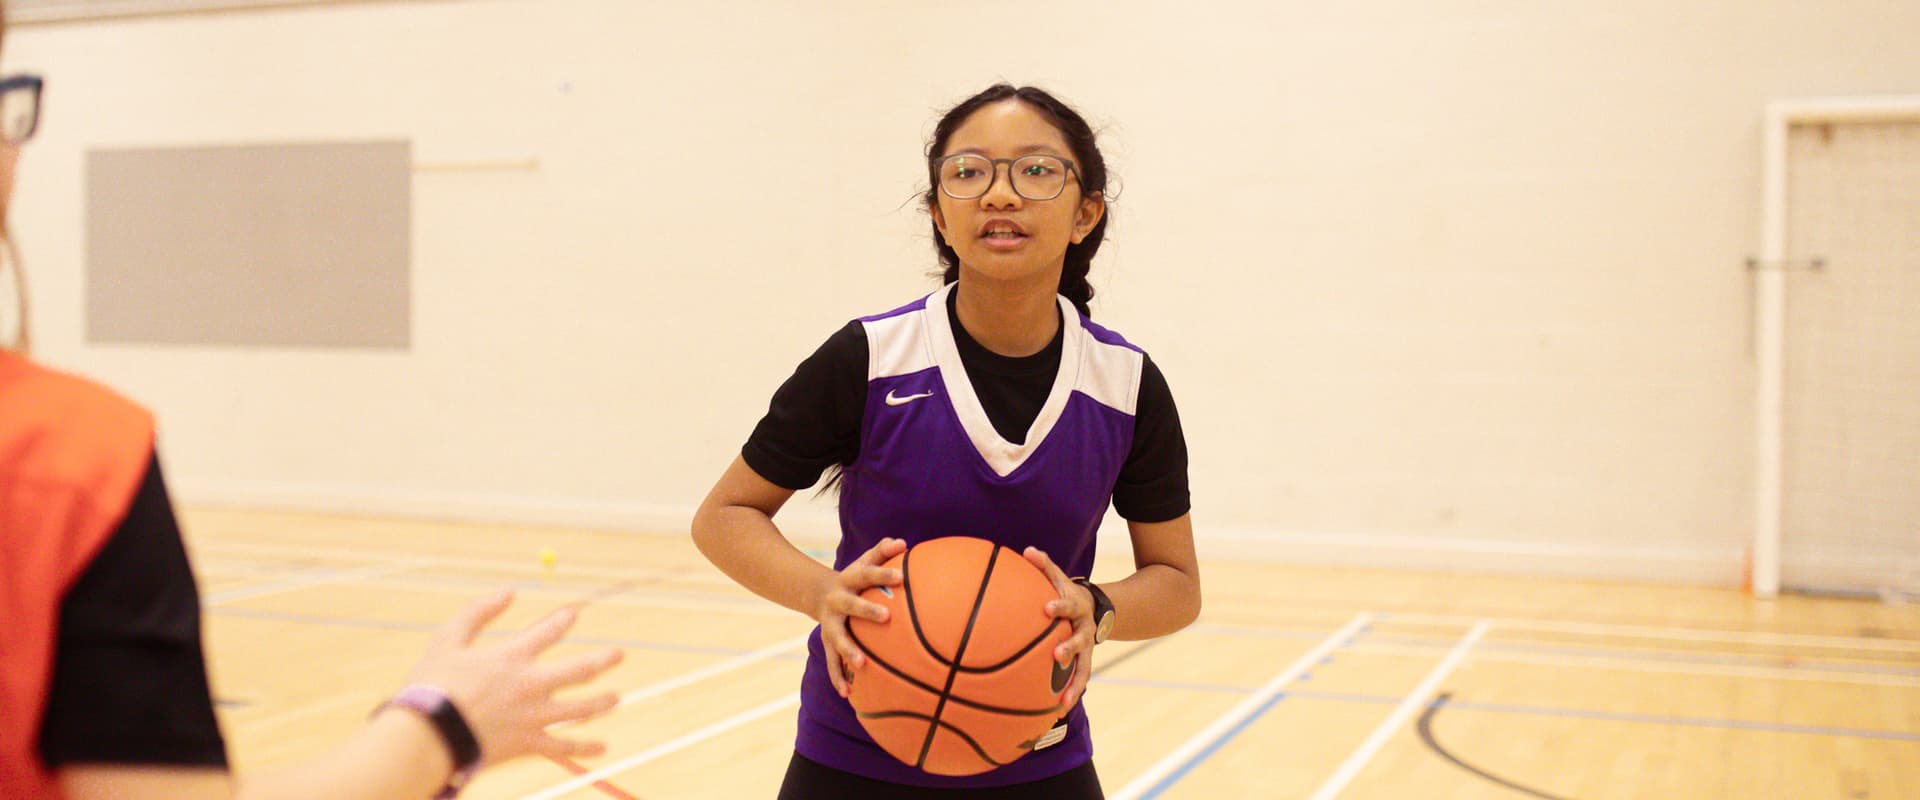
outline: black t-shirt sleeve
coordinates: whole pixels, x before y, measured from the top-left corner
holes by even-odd
[[[1191,507],[1188,477],[1188,453],[1177,409],[1165,377],[1151,359],[1144,361],[1136,410],[1134,437],[1128,457],[1115,484],[1113,502],[1116,512],[1125,519],[1137,522],[1162,522],[1175,519],[1189,512]]]
[[[121,524],[63,598],[48,703],[40,734],[41,757],[48,766],[93,763],[227,767],[225,748],[214,713],[203,654],[198,593],[156,458],[150,456],[147,472]]]
[[[804,360],[774,394],[767,414],[760,420],[741,451],[745,462],[763,477],[777,485],[797,491],[813,486],[828,467],[851,463],[858,453],[868,365],[868,344],[863,325],[855,320],[834,333],[810,356]]]

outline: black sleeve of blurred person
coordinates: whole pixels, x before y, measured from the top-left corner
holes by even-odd
[[[47,707],[40,734],[41,757],[47,765],[106,764],[226,767],[227,757],[213,708],[202,648],[197,590],[156,457],[150,457],[146,475],[123,521],[63,599]]]

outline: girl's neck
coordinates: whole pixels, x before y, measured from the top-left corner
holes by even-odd
[[[990,351],[1003,356],[1020,357],[1032,355],[1044,349],[1058,332],[1061,321],[1056,299],[1058,273],[1049,280],[1031,281],[999,281],[969,273],[963,268],[956,303],[956,312],[961,324],[974,340]]]

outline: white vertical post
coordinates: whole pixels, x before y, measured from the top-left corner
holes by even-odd
[[[1787,151],[1789,116],[1780,105],[1770,105],[1765,113],[1761,252],[1755,270],[1755,350],[1757,359],[1755,524],[1749,564],[1751,589],[1755,597],[1772,598],[1779,591],[1782,506],[1782,448],[1784,341],[1784,265],[1786,229]]]

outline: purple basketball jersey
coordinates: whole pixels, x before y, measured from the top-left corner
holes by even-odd
[[[1083,319],[1067,299],[1058,299],[1064,327],[1060,365],[1050,392],[1022,444],[1007,443],[994,429],[964,371],[947,310],[949,287],[886,314],[863,318],[870,356],[859,455],[844,471],[838,504],[842,535],[834,566],[843,568],[885,536],[913,543],[950,535],[974,536],[1020,551],[1030,545],[1042,549],[1071,576],[1089,575],[1095,557],[1096,533],[1131,445],[1144,354],[1116,334]],[[999,786],[1040,780],[1079,766],[1093,754],[1084,709],[1072,710],[1065,740],[986,773],[956,778],[929,774],[896,760],[871,740],[826,675],[818,629],[809,643],[796,748],[802,756],[834,768],[889,782],[931,787]]]

